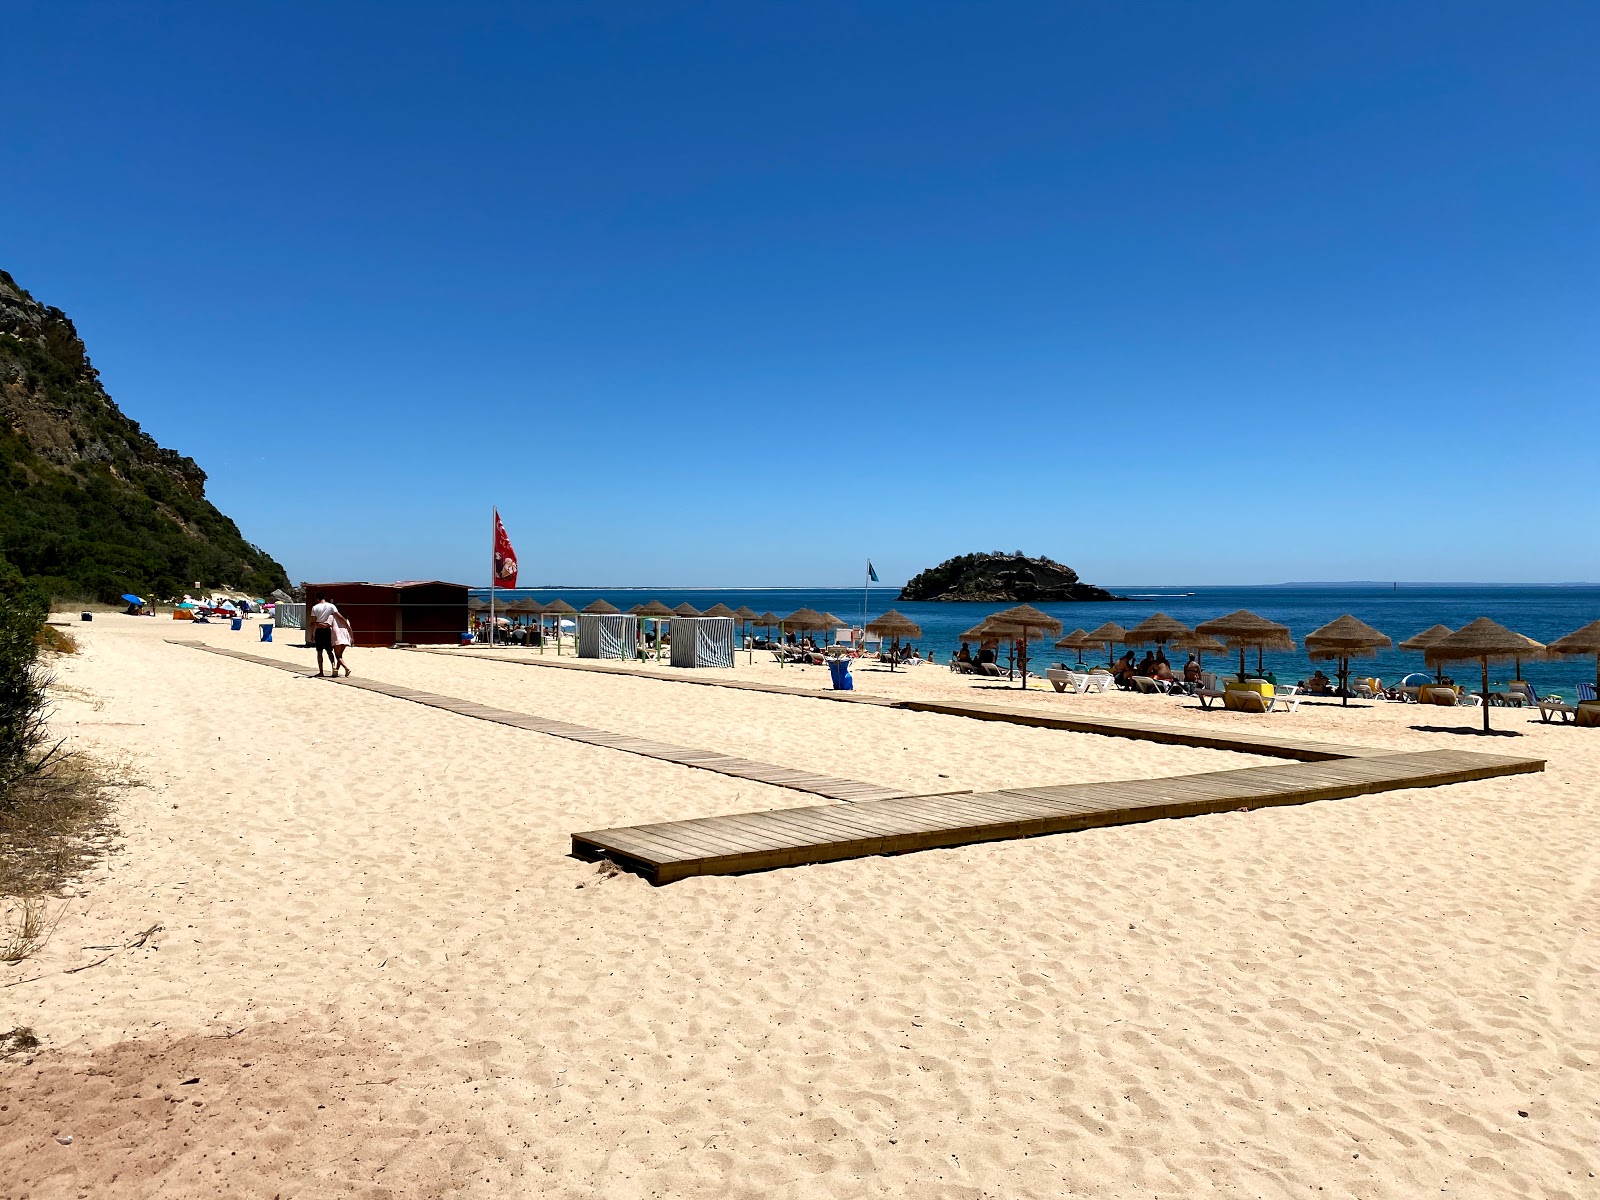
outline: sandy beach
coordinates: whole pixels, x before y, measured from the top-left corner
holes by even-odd
[[[1134,1196],[1584,1197],[1600,1194],[1600,848],[1600,731],[1542,725],[1530,711],[1494,710],[1503,739],[1468,736],[1475,710],[1306,702],[1295,715],[1208,714],[1174,698],[1004,690],[933,667],[856,671],[863,693],[974,698],[1403,749],[1478,749],[1547,757],[1539,775],[660,886],[567,856],[574,830],[817,803],[815,796],[497,725],[168,643],[189,636],[315,668],[310,650],[226,629],[105,615],[75,629],[83,652],[58,661],[57,731],[75,747],[126,765],[141,783],[118,793],[119,848],[72,889],[46,948],[0,973],[0,1030],[32,1026],[43,1046],[0,1067],[0,1197],[151,1196],[929,1197]],[[667,666],[648,677],[541,667],[536,652],[354,650],[349,661],[362,676],[591,726],[900,788],[928,792],[1166,776],[1256,765],[1256,757],[689,683]],[[826,669],[780,668],[762,653],[723,676],[825,690]]]

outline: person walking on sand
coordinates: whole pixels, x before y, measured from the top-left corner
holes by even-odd
[[[318,667],[317,677],[328,677],[323,668],[323,655],[327,654],[332,676],[336,677],[342,666],[342,647],[336,639],[336,632],[342,629],[343,645],[350,645],[350,634],[348,622],[339,611],[322,593],[318,593],[310,614],[313,621]],[[345,666],[344,671],[349,675],[349,670]]]

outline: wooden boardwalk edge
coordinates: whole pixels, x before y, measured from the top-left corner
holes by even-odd
[[[608,858],[660,885],[696,875],[731,874],[1044,835],[1255,808],[1301,804],[1543,771],[1543,760],[1455,751],[1424,751],[1334,763],[1253,768],[1123,784],[1079,785],[945,797],[909,797],[833,809],[808,832],[808,816],[818,809],[794,809],[577,833],[572,836],[571,854],[582,859]],[[923,799],[938,810],[931,827],[893,829]],[[740,839],[764,829],[769,836],[766,845]],[[1107,803],[1085,805],[1080,798],[1105,794]],[[719,821],[728,823],[716,842]]]

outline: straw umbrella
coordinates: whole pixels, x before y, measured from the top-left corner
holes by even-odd
[[[1475,660],[1480,662],[1482,671],[1483,732],[1490,732],[1488,663],[1492,660],[1502,661],[1545,649],[1542,643],[1510,630],[1486,617],[1480,617],[1449,636],[1436,641],[1425,650],[1425,658],[1438,664],[1448,661]]]
[[[749,606],[741,606],[732,613],[736,619],[740,621],[741,629],[741,641],[748,641],[748,628],[751,623],[759,620],[758,615]],[[753,645],[749,647],[747,661],[753,662]]]
[[[1389,648],[1393,645],[1392,639],[1351,615],[1346,614],[1305,636],[1305,645],[1311,659],[1332,659],[1338,662],[1342,706],[1348,706],[1348,688],[1349,662],[1352,657],[1375,655],[1378,650]]]
[[[1100,644],[1084,630],[1078,627],[1054,643],[1056,649],[1077,650],[1079,665],[1083,665],[1083,651]]]
[[[1225,653],[1228,647],[1214,637],[1194,632],[1174,639],[1171,644],[1176,650],[1193,652],[1203,667],[1203,657],[1205,653]]]
[[[540,610],[540,604],[529,596],[515,599],[506,605],[501,611],[509,615],[526,616],[537,614]]]
[[[1019,647],[1019,657],[1022,674],[1021,685],[1025,689],[1027,677],[1027,645],[1031,635],[1061,635],[1063,623],[1029,604],[1021,604],[992,615],[985,623],[997,629],[1012,630]]]
[[[1113,665],[1111,652],[1114,645],[1122,641],[1128,632],[1125,628],[1114,622],[1108,621],[1089,633],[1088,638],[1093,639],[1093,644],[1105,645],[1108,656],[1108,666]]]
[[[1596,657],[1596,675],[1597,687],[1600,687],[1600,619],[1549,643],[1547,650],[1552,656],[1563,657],[1586,657],[1592,655]]]
[[[829,634],[830,642],[836,642],[836,632],[838,628],[846,624],[843,619],[839,618],[830,612],[824,612],[822,615],[823,620],[827,622],[826,629]]]
[[[693,618],[703,616],[702,612],[686,601],[677,606],[673,610],[674,614],[682,617]]]
[[[771,629],[780,626],[781,618],[770,610],[750,618],[751,623],[766,629],[770,641]]]
[[[620,610],[602,598],[597,598],[584,607],[581,611],[588,614],[615,615],[619,614]]]
[[[664,619],[670,619],[674,614],[673,610],[657,599],[635,607],[635,615],[654,624],[655,638],[655,653],[658,661],[661,656],[661,649],[660,622]]]
[[[920,626],[897,610],[892,609],[865,625],[865,632],[875,634],[881,638],[888,635],[894,639],[891,651],[891,671],[895,671],[899,639],[903,635],[909,638],[921,638],[922,630]]]
[[[543,605],[543,614],[555,616],[556,645],[558,657],[561,653],[561,620],[564,615],[575,615],[577,610],[567,602],[558,598]]]
[[[720,602],[703,611],[702,616],[737,619],[737,613],[723,603]]]
[[[1246,679],[1245,648],[1252,647],[1258,648],[1258,674],[1262,671],[1261,653],[1266,649],[1291,650],[1295,648],[1288,627],[1242,609],[1225,616],[1197,624],[1195,632],[1220,639],[1228,645],[1239,650],[1239,676],[1241,683]]]
[[[830,627],[829,618],[810,608],[802,607],[781,620],[779,624],[783,632],[818,632]]]
[[[1442,624],[1435,624],[1429,628],[1399,643],[1398,648],[1407,651],[1425,653],[1429,647],[1446,637],[1451,636],[1454,631]],[[1439,682],[1443,682],[1443,668],[1440,664],[1437,676]]]
[[[1192,629],[1163,613],[1157,612],[1126,632],[1121,640],[1126,646],[1145,645],[1153,643],[1162,648],[1170,641],[1194,633]]]

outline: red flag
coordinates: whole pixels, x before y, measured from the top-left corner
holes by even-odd
[[[512,588],[517,587],[518,565],[515,553],[496,509],[494,515],[494,533],[492,563],[492,583],[493,587]]]

